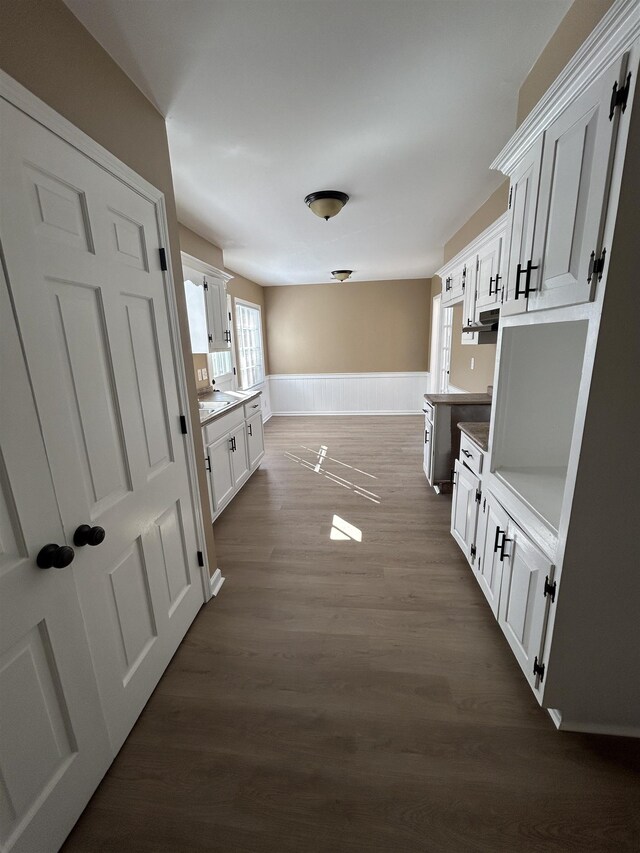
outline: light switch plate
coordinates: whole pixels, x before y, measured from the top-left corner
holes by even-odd
[[[197,369],[197,377],[198,381],[202,381],[203,377],[202,375],[203,371],[201,369]]]
[[[202,371],[202,378],[203,380],[207,380],[208,378],[208,372],[206,368],[203,368]]]

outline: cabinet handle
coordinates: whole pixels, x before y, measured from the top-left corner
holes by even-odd
[[[521,264],[517,264],[516,281],[516,286],[515,299],[518,299],[521,294],[527,299],[530,293],[537,290],[537,288],[532,288],[530,283],[531,279],[531,272],[538,269],[537,265],[532,265],[532,261],[531,259],[527,261],[526,269],[523,270]],[[524,289],[520,291],[520,276],[524,274],[525,276],[525,282]]]
[[[251,436],[253,435],[252,428],[252,424],[248,424],[247,427],[248,425],[249,436]]]
[[[254,404],[250,407],[253,408],[254,408],[254,409],[259,407],[259,404]]]
[[[424,435],[424,443],[426,444],[428,441],[429,439],[428,432],[425,428]]]
[[[492,287],[494,279],[493,277],[490,277],[489,284],[489,296],[493,295]]]
[[[236,452],[236,441],[234,436],[233,436],[229,439],[230,443],[230,448],[232,452]]]
[[[507,542],[511,542],[512,540],[507,538],[505,533],[503,537],[502,541],[500,545],[500,562],[504,562],[505,557],[509,558],[511,555],[505,553],[504,549]]]
[[[462,453],[468,458],[472,458],[473,454],[468,451],[465,449],[461,449],[461,453]]]
[[[503,532],[498,526],[496,526],[496,530],[494,544],[494,550],[493,548],[494,553],[497,553],[499,546],[499,540],[500,534],[506,535],[504,530]]]
[[[209,472],[211,472],[210,456],[208,454],[205,458],[206,470]]]

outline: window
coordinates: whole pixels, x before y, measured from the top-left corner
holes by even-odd
[[[264,381],[264,359],[262,342],[261,311],[259,306],[240,300],[235,301],[235,311],[240,389],[246,390]]]
[[[220,380],[221,379],[226,379],[232,375],[232,360],[230,351],[219,351],[217,352],[210,353],[211,365],[211,370],[213,378]]]

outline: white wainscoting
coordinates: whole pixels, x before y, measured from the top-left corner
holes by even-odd
[[[429,392],[431,387],[431,378],[428,372],[407,372],[403,373],[368,373],[296,375],[291,374],[270,375],[269,380],[272,415],[387,415],[416,414],[422,411],[423,394]]]

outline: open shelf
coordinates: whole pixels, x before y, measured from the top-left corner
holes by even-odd
[[[491,467],[492,472],[525,503],[556,531],[559,525],[583,366],[588,324],[586,320],[514,325],[503,330],[496,398]]]

